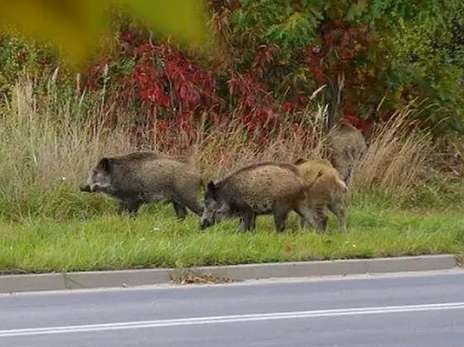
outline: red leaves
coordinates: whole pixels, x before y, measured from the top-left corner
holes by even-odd
[[[336,21],[332,22],[327,22],[321,29],[320,39],[321,43],[321,47],[310,46],[308,52],[308,66],[311,71],[318,82],[324,82],[328,75],[335,75],[346,68],[344,64],[348,63],[356,58],[367,49],[367,45],[370,39],[366,27],[362,26],[356,27],[349,27],[346,23]]]
[[[324,71],[323,70],[323,66],[322,64],[325,53],[321,52],[320,48],[310,46],[308,49],[308,67],[314,77],[318,83],[323,84],[326,82],[326,75]]]
[[[340,21],[327,21],[321,26],[319,36],[320,46],[309,46],[307,52],[307,65],[315,80],[320,84],[327,84],[342,88],[342,97],[340,108],[348,121],[365,132],[370,126],[370,122],[366,121],[359,117],[358,113],[362,105],[370,104],[373,91],[382,83],[378,79],[380,75],[373,71],[368,51],[375,45],[374,39],[365,25],[352,26],[348,23]],[[338,82],[343,75],[343,81],[342,85]]]
[[[147,89],[140,91],[141,99],[146,102],[150,102],[162,107],[169,107],[170,105],[170,100],[168,95],[162,91],[162,90],[159,85],[153,84],[152,86]]]
[[[215,81],[211,73],[204,71],[192,62],[179,50],[167,44],[154,44],[146,40],[135,40],[133,35],[129,32],[122,32],[120,38],[122,51],[134,60],[134,68],[122,82],[123,86],[121,95],[126,103],[135,102],[137,100],[127,100],[128,90],[136,89],[136,94],[129,94],[138,98],[147,107],[147,111],[151,112],[160,108],[165,109],[168,113],[179,112],[175,117],[180,117],[181,112],[190,112],[197,109],[208,109],[214,106],[213,103],[218,102],[218,98],[215,94]],[[128,48],[131,44],[135,45]]]
[[[232,73],[232,77],[228,81],[230,95],[235,96],[252,96],[260,86],[258,82],[254,79],[250,72],[243,74],[236,73]],[[253,105],[247,105],[251,107]],[[250,103],[252,100],[250,98]]]
[[[213,117],[223,110],[224,101],[218,94],[216,88],[216,81],[212,71],[205,71],[195,64],[176,48],[166,44],[154,44],[150,41],[138,39],[132,32],[122,32],[120,36],[121,53],[134,61],[134,68],[120,80],[122,87],[119,93],[122,102],[128,104],[135,104],[139,103],[147,115],[147,125],[154,122],[156,133],[166,135],[170,128],[175,128],[190,132],[195,131],[194,122],[194,114],[207,114]],[[250,132],[260,131],[266,137],[266,129],[271,127],[279,121],[277,110],[278,106],[272,94],[263,83],[258,81],[257,77],[264,75],[266,66],[272,62],[275,47],[262,46],[257,53],[253,65],[253,70],[242,74],[233,72],[227,82],[229,93],[233,98],[235,112]],[[294,102],[290,102],[286,104],[286,112],[292,112],[298,104]]]
[[[170,99],[168,95],[165,91],[161,83],[163,82],[159,72],[152,66],[148,64],[144,64],[140,63],[140,64],[136,66],[135,71],[133,78],[135,79],[138,89],[140,99],[147,104],[151,104],[162,107],[166,107],[170,106]]]
[[[282,110],[283,108],[284,112],[289,113],[293,112],[296,106],[297,105],[293,102],[287,101],[283,103]]]
[[[244,68],[243,64],[218,70],[213,67],[202,68],[177,48],[166,43],[152,42],[147,35],[135,28],[121,31],[118,37],[118,44],[111,59],[106,59],[110,66],[109,80],[115,89],[111,91],[109,86],[110,101],[123,107],[134,107],[143,118],[141,124],[160,134],[171,134],[166,136],[175,136],[174,128],[194,134],[196,117],[207,115],[207,122],[213,126],[217,120],[238,117],[255,139],[268,137],[274,127],[287,120],[279,114],[290,113],[297,113],[305,108],[309,99],[308,89],[299,89],[295,84],[288,94],[288,99],[280,103],[273,95],[274,78],[275,72],[271,69],[282,64],[278,48],[271,45],[260,45],[248,67],[248,71],[237,71]],[[343,23],[327,22],[320,30],[320,46],[308,47],[306,65],[319,85],[336,80],[338,74],[352,69],[352,63],[362,51],[364,45],[362,35],[366,34],[361,28],[349,27]],[[358,100],[348,93],[347,88],[361,90],[359,79],[347,74],[342,104],[343,109],[356,109],[352,100]],[[346,113],[346,118],[355,125],[361,128],[368,127],[355,113]],[[102,63],[91,68],[93,75],[104,74],[107,63]],[[100,80],[91,78],[91,83]],[[304,64],[304,60],[297,62]]]
[[[165,68],[164,73],[165,71],[166,76],[172,80],[179,81],[185,80],[185,73],[189,69],[185,69],[184,66],[178,64],[180,63],[176,57],[170,56],[167,60],[165,55],[164,60],[165,64]]]
[[[242,74],[234,74],[232,78],[228,81],[229,89],[229,93],[237,98],[237,109],[240,110],[241,116],[241,120],[247,127],[250,132],[255,132],[255,130],[261,130],[264,136],[268,135],[262,130],[265,130],[273,124],[275,125],[279,117],[276,108],[276,102],[271,93],[267,92],[264,85],[256,80],[254,76],[249,72]]]
[[[188,112],[192,111],[198,108],[211,107],[211,101],[216,99],[214,94],[215,88],[215,82],[211,74],[204,71],[192,63],[179,51],[167,46],[162,46],[160,51],[161,53],[161,59],[164,63],[164,69],[161,76],[166,79],[171,87],[171,91],[174,100],[178,107]]]
[[[370,129],[372,125],[372,121],[363,119],[360,116],[353,112],[349,111],[345,111],[343,115],[343,119],[350,124],[361,130],[364,134],[367,134]]]
[[[187,83],[180,84],[177,88],[177,93],[182,103],[184,109],[191,111],[198,107],[201,103],[201,99],[199,91],[195,87],[192,83],[186,82]]]

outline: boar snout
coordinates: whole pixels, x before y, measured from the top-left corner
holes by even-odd
[[[204,218],[202,218],[200,222],[200,230],[204,230],[209,227],[212,226],[213,223],[212,223],[208,220]]]
[[[91,188],[89,184],[81,184],[79,187],[80,191],[83,192],[90,192],[88,193],[92,192]]]

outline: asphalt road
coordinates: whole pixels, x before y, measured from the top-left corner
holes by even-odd
[[[62,346],[197,346],[201,347],[218,346],[361,346],[372,347],[381,346],[464,347],[464,272],[449,271],[424,275],[406,274],[375,277],[362,276],[347,278],[298,281],[269,281],[227,285],[176,287],[157,287],[130,289],[29,293],[8,295],[0,295],[0,347],[19,346],[49,347]]]

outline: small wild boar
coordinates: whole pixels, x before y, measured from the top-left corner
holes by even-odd
[[[308,160],[300,159],[295,162],[297,168],[307,187],[307,204],[312,209],[319,228],[325,230],[327,226],[327,219],[326,210],[328,209],[336,215],[341,230],[346,231],[346,220],[345,195],[347,191],[347,187],[341,178],[337,170],[333,167],[329,161],[325,160]]]
[[[352,180],[352,173],[355,166],[367,151],[367,145],[362,132],[347,122],[342,122],[333,128],[329,134],[328,141],[330,154],[329,155],[332,165],[337,169],[346,185],[350,187]]]
[[[204,229],[214,224],[222,218],[237,216],[241,218],[241,230],[255,230],[256,215],[273,214],[275,225],[277,231],[283,231],[286,226],[286,222],[289,212],[293,210],[299,214],[304,222],[304,226],[315,223],[312,212],[306,205],[306,188],[294,165],[269,162],[264,162],[241,168],[222,179],[216,182],[210,181],[207,186],[205,196],[205,208],[201,220],[200,228]]]
[[[202,214],[203,208],[197,199],[197,194],[201,184],[201,178],[199,173],[185,158],[179,157],[175,158],[152,152],[137,152],[121,156],[101,159],[94,169],[90,171],[87,183],[80,186],[80,190],[86,192],[102,192],[119,200],[120,206],[120,212],[127,212],[134,216],[142,204],[160,201],[167,201],[172,202],[178,218],[183,219],[188,214],[186,207],[198,215]]]

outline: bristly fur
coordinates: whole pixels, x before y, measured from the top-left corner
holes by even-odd
[[[328,139],[330,155],[330,160],[333,166],[337,169],[346,185],[351,186],[352,178],[354,168],[367,151],[367,145],[364,137],[361,131],[349,124],[341,123],[334,128],[330,133]]]
[[[341,229],[346,231],[346,217],[345,196],[348,190],[346,185],[341,178],[337,170],[326,160],[308,160],[300,159],[295,162],[297,168],[307,187],[307,202],[310,207],[318,217],[325,230],[327,222],[326,210],[328,209],[336,215]]]
[[[261,162],[250,164],[246,166],[240,168],[230,173],[220,180],[215,183],[220,183],[225,182],[232,177],[234,177],[244,172],[249,171],[265,166],[271,166],[278,167],[289,170],[294,173],[298,175],[298,172],[294,165],[292,165],[288,163],[265,161],[266,162]]]
[[[178,155],[180,156],[172,156],[157,152],[150,152],[146,151],[144,152],[135,152],[119,156],[113,157],[111,158],[112,160],[121,161],[139,160],[160,159],[170,159],[186,163],[190,163],[190,158],[189,158],[185,156]]]
[[[201,215],[203,209],[197,198],[198,191],[202,184],[200,172],[184,158],[180,160],[163,154],[151,152],[136,152],[120,156],[104,158],[99,161],[96,168],[98,172],[91,171],[88,185],[96,187],[94,191],[100,191],[120,200],[120,210],[135,214],[142,204],[164,200],[172,202],[178,218],[184,218],[187,213],[186,207],[196,214]],[[98,177],[106,182],[99,186],[97,178],[93,177]],[[81,191],[89,191],[85,185],[81,185]],[[93,176],[98,174],[101,176]]]
[[[305,226],[309,224],[314,225],[313,219],[306,205],[306,192],[304,183],[295,166],[287,163],[269,162],[262,162],[246,166],[235,171],[213,184],[209,184],[207,190],[207,200],[211,195],[214,200],[218,200],[221,206],[226,206],[226,210],[232,215],[240,216],[242,220],[242,227],[246,230],[255,228],[255,219],[258,214],[274,214],[276,229],[280,231],[284,230],[288,213],[293,210],[305,219]],[[208,221],[215,212],[209,211],[207,206],[201,221],[208,225],[212,224]]]

